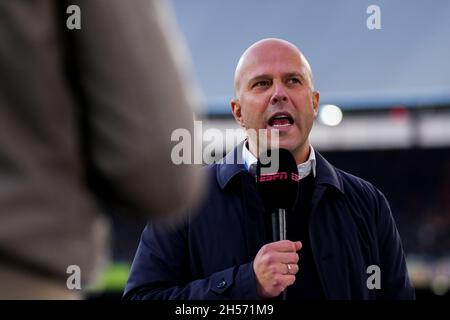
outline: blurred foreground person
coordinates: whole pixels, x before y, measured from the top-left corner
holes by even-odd
[[[193,112],[197,105],[194,93],[189,88],[187,61],[171,15],[164,1],[134,0],[130,2],[121,0],[69,1],[54,0],[18,1],[0,1],[0,299],[82,299],[82,291],[67,289],[68,267],[74,265],[80,268],[83,289],[96,278],[108,260],[108,219],[102,214],[101,203],[125,213],[166,220],[176,219],[181,206],[192,204],[200,193],[201,179],[196,167],[174,166],[171,160],[171,134],[176,128],[192,128]],[[69,30],[66,26],[67,6],[77,4],[81,10],[81,30]]]

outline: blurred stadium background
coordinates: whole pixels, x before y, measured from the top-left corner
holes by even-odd
[[[205,108],[199,117],[204,120],[203,128],[232,129],[237,128],[231,115],[229,102],[233,95],[233,72],[239,56],[251,43],[266,37],[278,37],[291,41],[301,49],[310,61],[315,77],[315,86],[321,93],[320,115],[312,133],[312,143],[328,160],[341,169],[367,179],[384,192],[390,202],[406,252],[409,271],[415,285],[419,299],[450,297],[450,0],[424,1],[367,1],[363,0],[323,1],[284,0],[280,1],[235,0],[221,1],[199,0],[192,1],[172,0],[172,5],[194,62],[194,72],[203,94]],[[145,221],[132,220],[112,213],[114,233],[114,262],[91,292],[91,298],[119,298],[121,294]],[[368,5],[377,4],[381,10],[381,30],[369,30],[366,25]]]

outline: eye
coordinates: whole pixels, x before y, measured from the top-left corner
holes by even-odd
[[[261,87],[265,87],[270,85],[270,82],[267,80],[263,80],[255,82],[252,86],[252,88]]]
[[[287,82],[290,84],[301,84],[301,81],[297,78],[289,78]]]

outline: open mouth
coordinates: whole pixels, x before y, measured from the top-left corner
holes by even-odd
[[[272,127],[285,127],[294,124],[294,121],[292,117],[287,113],[278,113],[274,115],[269,119],[268,125]]]

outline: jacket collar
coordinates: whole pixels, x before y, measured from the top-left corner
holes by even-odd
[[[328,185],[333,187],[339,191],[343,194],[345,194],[342,179],[342,177],[337,168],[332,165],[316,150],[316,171],[317,169],[316,184],[319,185]]]
[[[244,172],[246,171],[243,158],[242,157],[242,150],[244,143],[244,141],[240,143],[219,162],[217,166],[217,180],[221,188],[224,189],[235,175],[236,175],[240,172]]]
[[[243,158],[242,160],[242,150],[244,142],[241,142],[218,163],[217,168],[217,180],[221,188],[224,189],[232,179],[236,175],[240,172],[244,172],[246,171]],[[344,193],[344,189],[342,179],[336,168],[332,165],[315,149],[316,161],[316,185],[328,185],[333,187],[342,193]]]

